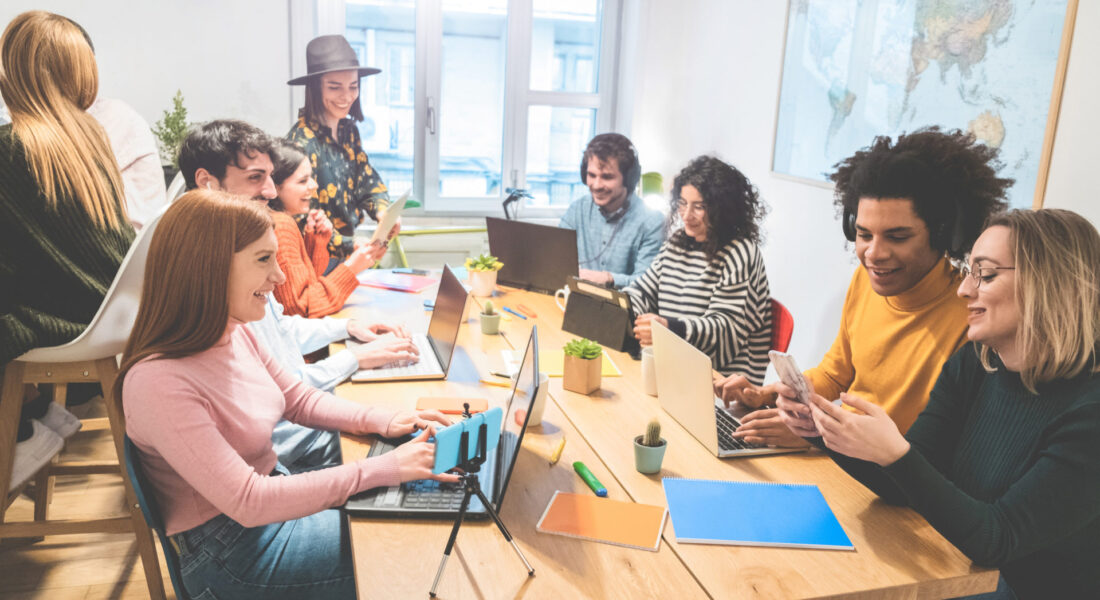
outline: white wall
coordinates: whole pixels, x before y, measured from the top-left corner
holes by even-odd
[[[293,115],[289,89],[285,82],[290,78],[288,0],[194,0],[169,2],[130,0],[5,0],[0,6],[0,26],[5,27],[12,18],[25,10],[40,9],[64,15],[81,24],[91,34],[100,71],[100,95],[121,99],[131,105],[152,125],[171,104],[172,96],[181,89],[191,122],[221,118],[241,118],[279,136],[290,129]]]
[[[843,297],[856,263],[843,238],[833,205],[831,189],[786,180],[770,173],[770,167],[787,9],[786,1],[722,0],[641,0],[641,24],[630,135],[647,170],[658,170],[670,179],[695,155],[714,152],[742,170],[756,185],[772,209],[765,223],[767,238],[763,248],[773,295],[789,306],[796,324],[791,350],[804,368],[817,364],[836,334]],[[1100,139],[1100,120],[1095,115],[1095,100],[1100,92],[1100,41],[1087,33],[1100,30],[1100,2],[1081,2],[1050,173],[1047,205],[1073,209],[1100,225],[1100,204],[1096,192],[1096,140]]]

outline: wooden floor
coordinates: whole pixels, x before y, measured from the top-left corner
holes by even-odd
[[[131,599],[148,598],[148,591],[132,534],[86,534],[63,536],[51,536],[30,545],[20,540],[1,540],[0,547],[0,600],[27,600],[31,599],[68,600]],[[57,477],[54,499],[49,509],[49,518],[74,518],[80,516],[122,513],[124,495],[121,479],[114,476]],[[106,460],[115,458],[109,430],[89,432],[79,432],[69,440],[62,456],[74,460]],[[6,521],[32,520],[33,503],[24,496],[15,501],[7,512]],[[97,398],[87,404],[70,409],[80,417],[97,417],[105,414],[101,399]],[[158,545],[164,582],[169,598],[174,598],[168,574],[163,565],[163,556]]]

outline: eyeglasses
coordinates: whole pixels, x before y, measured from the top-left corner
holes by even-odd
[[[982,283],[991,281],[996,275],[995,271],[1000,270],[1015,270],[1015,267],[972,267],[967,262],[961,265],[961,272],[964,279],[969,278],[973,280],[975,289],[979,289]]]
[[[698,216],[702,217],[706,212],[706,206],[702,203],[695,203],[690,205],[690,211]],[[678,211],[683,212],[689,208],[689,203],[688,203],[682,199],[678,199],[676,206]]]

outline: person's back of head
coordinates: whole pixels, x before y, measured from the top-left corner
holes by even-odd
[[[13,133],[23,148],[30,171],[46,201],[60,210],[59,202],[75,202],[97,225],[117,228],[123,223],[124,211],[120,198],[123,187],[117,164],[105,133],[95,119],[84,111],[95,101],[98,91],[98,72],[93,51],[82,29],[68,18],[43,11],[29,11],[16,16],[8,25],[0,39],[0,52],[3,68],[0,72],[0,91],[11,116]]]
[[[986,227],[1004,226],[1010,230],[1016,285],[1015,292],[1020,318],[1016,336],[1018,352],[1027,363],[1020,372],[1023,383],[1034,392],[1037,383],[1074,377],[1085,371],[1100,372],[1100,233],[1087,219],[1071,211],[1059,209],[1013,210],[993,216]],[[983,363],[990,369],[989,347],[982,347]]]
[[[855,239],[855,219],[861,199],[906,199],[912,202],[913,210],[928,227],[930,243],[935,250],[961,261],[980,234],[987,217],[1005,208],[1004,197],[1013,180],[997,177],[997,149],[979,143],[974,136],[958,130],[943,132],[936,126],[900,135],[894,142],[887,136],[876,137],[872,144],[840,162],[830,178],[835,184],[835,202],[842,214],[844,232],[850,241]]]
[[[227,168],[231,165],[240,167],[240,156],[252,157],[258,154],[271,154],[273,145],[271,138],[259,128],[240,120],[225,119],[211,121],[194,127],[180,145],[178,161],[187,189],[192,190],[196,188],[196,172],[202,168],[219,181],[224,179]]]

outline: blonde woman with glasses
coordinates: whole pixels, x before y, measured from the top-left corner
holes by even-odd
[[[925,409],[904,437],[882,408],[854,395],[841,395],[847,411],[813,395],[810,407],[796,402],[792,389],[782,386],[778,403],[784,423],[795,433],[826,449],[838,464],[888,502],[909,505],[977,564],[1000,568],[1002,575],[997,591],[982,598],[1100,598],[1100,398],[1100,234],[1088,221],[1071,211],[1048,209],[1036,211],[1012,211],[992,218],[971,252],[958,293],[968,303],[969,342],[946,363]]]
[[[58,345],[73,340],[86,328],[97,311],[135,235],[122,206],[122,180],[105,132],[93,117],[85,112],[98,95],[98,74],[94,55],[78,25],[65,17],[41,11],[22,12],[8,24],[0,40],[0,90],[13,122],[0,128],[0,377],[5,364],[34,348]],[[62,442],[53,429],[64,435],[74,433],[80,422],[55,405],[36,405],[39,412],[24,408],[15,455],[12,485],[17,487],[60,449]],[[28,399],[38,394],[31,388],[27,388]]]

